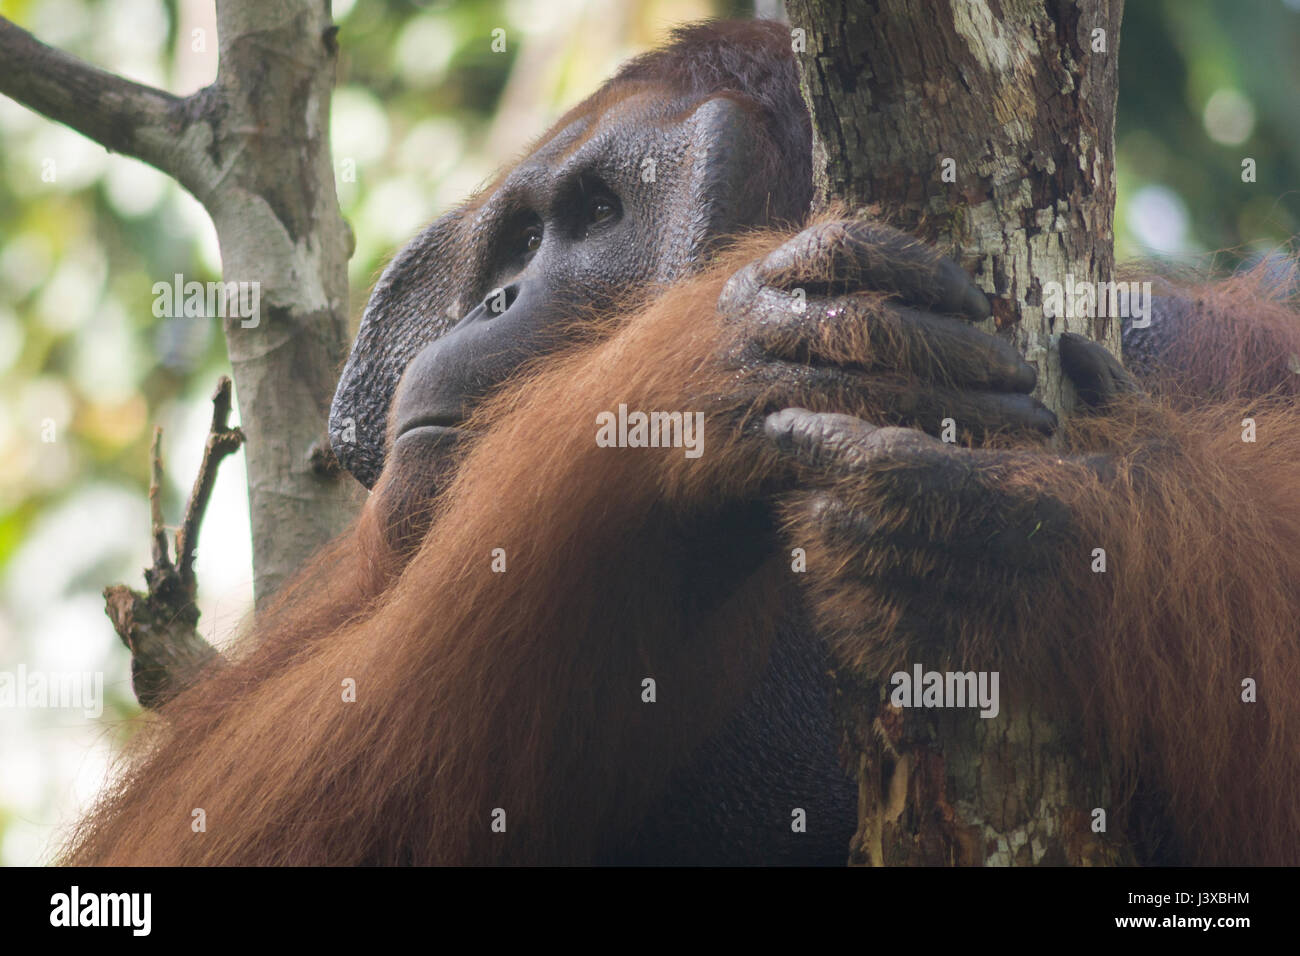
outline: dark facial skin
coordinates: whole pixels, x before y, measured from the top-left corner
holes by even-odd
[[[482,399],[528,359],[563,345],[563,329],[574,319],[609,310],[616,301],[624,306],[659,283],[669,283],[698,267],[713,239],[764,222],[770,208],[766,190],[752,188],[766,144],[763,132],[731,96],[718,96],[690,103],[664,103],[662,93],[648,92],[621,98],[610,109],[579,116],[562,126],[484,196],[436,221],[392,262],[374,291],[337,392],[331,417],[331,434],[339,459],[364,485],[372,486],[389,457],[426,470],[454,443],[458,426]]]
[[[779,186],[760,189],[765,132],[741,103],[726,95],[666,108],[659,93],[643,93],[618,100],[611,108],[572,118],[483,197],[434,223],[392,262],[373,294],[337,394],[330,424],[340,460],[364,483],[372,487],[386,460],[429,482],[405,493],[400,508],[414,506],[412,496],[431,496],[446,475],[440,464],[459,439],[461,425],[480,401],[529,359],[563,346],[567,325],[575,319],[629,305],[702,264],[714,239],[764,222]],[[914,342],[913,351],[935,357],[946,372],[924,395],[900,396],[900,405],[919,409],[895,421],[934,429],[946,410],[969,413],[971,426],[1051,428],[1051,417],[1025,394],[1033,387],[1033,372],[1003,343],[942,314],[982,319],[989,311],[983,295],[956,266],[905,235],[882,225],[815,226],[783,251],[737,276],[720,306],[739,323],[737,362],[768,364],[773,376],[803,375],[771,339],[784,328],[786,352],[821,313],[866,324],[869,310],[851,294],[868,290],[893,292],[899,305],[889,321]],[[827,387],[872,387],[862,370],[833,375]],[[788,307],[791,289],[814,289],[803,313]],[[841,274],[835,290],[818,281],[827,270]]]
[[[375,288],[331,411],[331,433],[340,461],[370,488],[386,466],[394,474],[381,504],[391,543],[401,550],[417,544],[427,526],[428,504],[451,475],[464,424],[478,404],[529,360],[564,346],[573,320],[632,308],[655,290],[698,269],[718,238],[804,211],[808,189],[793,189],[769,161],[776,148],[752,103],[731,94],[667,103],[661,89],[639,90],[571,114],[526,158],[481,196],[437,221],[400,253]],[[936,430],[949,414],[975,433],[1009,426],[1050,431],[1055,419],[1029,396],[1035,374],[1007,344],[966,324],[990,314],[985,296],[962,270],[919,241],[881,224],[821,223],[735,276],[718,305],[737,327],[732,362],[745,371],[737,386],[798,399],[812,389],[828,394],[856,393],[883,412],[881,422]],[[878,337],[881,362],[875,368],[836,368],[835,356],[817,355],[809,343],[852,323]],[[855,295],[863,291],[890,293],[888,304]]]

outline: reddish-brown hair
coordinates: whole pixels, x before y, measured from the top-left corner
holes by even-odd
[[[280,864],[582,862],[598,859],[642,819],[674,769],[731,714],[756,677],[785,613],[799,602],[783,562],[771,562],[714,604],[690,605],[680,531],[722,501],[751,499],[786,465],[736,423],[742,411],[723,401],[735,376],[716,360],[728,333],[714,306],[724,279],[786,237],[760,234],[747,239],[696,280],[679,284],[627,324],[599,335],[504,392],[475,422],[480,436],[434,508],[430,529],[413,555],[394,555],[377,514],[401,475],[386,473],[355,529],[309,568],[257,624],[245,653],[173,700],[136,735],[128,766],[74,834],[65,859],[78,864]],[[1258,377],[1260,358],[1300,351],[1295,313],[1224,298],[1202,320],[1232,313],[1237,347],[1197,356],[1185,378],[1218,394],[1196,408],[1185,394],[1076,424],[1068,439],[1074,448],[1108,451],[1116,464],[1108,480],[1049,456],[1026,456],[1005,480],[1050,491],[1077,516],[1079,545],[1106,547],[1112,573],[1091,575],[1086,553],[1061,556],[1058,575],[1037,582],[1032,604],[997,590],[951,608],[968,654],[1018,673],[1094,728],[1122,772],[1149,778],[1179,838],[1175,858],[1195,862],[1295,862],[1300,839],[1300,666],[1295,629],[1300,610],[1300,417],[1284,376]],[[861,555],[832,556],[806,574],[814,607],[845,662],[870,669],[894,665],[912,637],[890,628],[890,595],[817,568],[842,569]],[[708,411],[706,454],[690,460],[678,449],[604,449],[593,443],[595,415],[624,401],[633,407]],[[673,692],[649,714],[638,694],[647,673]],[[845,397],[795,396],[809,407],[871,414],[867,407],[825,407]],[[1245,408],[1258,420],[1258,442],[1239,440]],[[1241,680],[1258,681],[1259,704],[1241,703]],[[507,573],[491,572],[492,549],[505,548]],[[492,832],[492,814],[506,810],[507,833]],[[206,832],[190,830],[196,809],[206,811]],[[355,680],[356,703],[342,699],[347,679]],[[870,347],[859,335],[842,349]]]

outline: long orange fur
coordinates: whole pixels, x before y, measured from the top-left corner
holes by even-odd
[[[766,233],[740,243],[704,275],[676,286],[621,327],[553,362],[494,401],[477,422],[480,436],[439,501],[423,544],[409,560],[388,553],[374,515],[394,476],[386,474],[355,530],[304,573],[248,636],[246,652],[172,701],[136,735],[125,770],[74,833],[64,859],[74,864],[281,864],[583,862],[597,859],[636,825],[670,775],[721,722],[755,679],[785,610],[798,600],[785,562],[775,555],[722,603],[697,613],[676,598],[686,582],[670,544],[678,532],[728,502],[753,498],[784,466],[767,446],[737,429],[731,373],[716,361],[728,334],[713,307],[725,277],[787,237]],[[1032,614],[1019,614],[1015,595],[995,595],[997,629],[972,610],[966,634],[986,654],[1020,662],[1044,689],[1059,687],[1102,728],[1118,763],[1156,776],[1191,862],[1294,862],[1300,841],[1300,698],[1293,692],[1300,675],[1300,428],[1295,389],[1256,402],[1243,391],[1289,384],[1257,378],[1252,349],[1203,355],[1202,390],[1216,393],[1211,405],[1169,391],[1147,408],[1080,423],[1069,440],[1119,456],[1113,481],[1029,460],[1007,480],[1049,489],[1078,510],[1082,541],[1107,547],[1113,571],[1100,580],[1080,565],[1038,585]],[[687,460],[680,449],[596,448],[594,416],[622,402],[634,408],[707,411],[704,456]],[[844,623],[884,597],[809,568],[810,594],[846,661],[880,661],[900,652],[905,635],[855,630]],[[1243,330],[1263,329],[1269,355],[1300,351],[1300,327],[1290,309],[1219,300]],[[653,710],[640,703],[640,681],[649,674],[670,691]],[[831,397],[803,395],[790,402],[870,414]],[[1259,418],[1259,442],[1239,442],[1243,408]],[[1239,703],[1239,680],[1258,679],[1261,703]],[[507,572],[491,572],[492,549],[506,549]],[[506,811],[507,833],[490,828],[496,809]],[[191,831],[194,809],[206,813],[206,832]],[[356,680],[356,703],[343,701],[343,681]]]

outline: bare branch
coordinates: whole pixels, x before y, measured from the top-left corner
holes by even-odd
[[[193,486],[183,522],[176,535],[176,563],[169,556],[161,503],[163,468],[160,449],[161,429],[155,428],[151,451],[151,477],[149,495],[151,519],[152,567],[145,569],[146,593],[137,592],[124,585],[109,586],[104,592],[106,611],[119,636],[132,653],[132,684],[141,705],[156,709],[194,680],[205,667],[220,660],[218,653],[197,631],[199,613],[195,602],[194,547],[222,459],[239,448],[245,439],[240,429],[227,427],[231,406],[231,380],[223,375],[213,396],[213,416],[200,469]]]
[[[231,408],[231,379],[221,375],[213,399],[213,415],[201,465],[193,486],[183,522],[176,535],[176,553],[181,583],[192,593],[195,587],[193,568],[195,543],[214,485],[220,461],[238,449],[244,441],[244,436],[240,429],[227,427]]]
[[[163,468],[161,458],[161,446],[162,428],[155,426],[150,448],[151,474],[148,496],[151,520],[152,565],[156,569],[170,569],[172,565],[168,553],[168,547],[161,503],[161,489],[163,477]]]
[[[44,44],[8,20],[0,16],[0,92],[41,114],[64,124],[110,150],[142,160],[193,188],[193,177],[188,174],[186,156],[176,140],[187,121],[186,116],[190,101],[112,74]]]

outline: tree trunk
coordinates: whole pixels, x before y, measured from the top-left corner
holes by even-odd
[[[347,263],[353,243],[336,201],[329,138],[330,98],[334,81],[336,42],[328,3],[317,0],[217,0],[220,64],[216,83],[184,99],[119,78],[44,45],[0,17],[0,91],[116,151],[141,159],[175,178],[205,206],[217,226],[225,283],[251,283],[261,304],[258,316],[225,318],[225,330],[246,446],[256,598],[259,606],[313,553],[348,524],[360,498],[331,455],[325,424],[337,372],[347,352]]]
[[[1060,283],[1067,295],[1075,285],[1113,279],[1113,136],[1121,0],[988,3],[963,0],[788,0],[792,34],[814,127],[814,170],[819,203],[838,199],[885,216],[893,224],[939,243],[975,276],[995,304],[991,328],[1011,338],[1039,372],[1037,397],[1062,416],[1073,404],[1072,388],[1061,374],[1057,344],[1061,331],[1080,332],[1119,352],[1119,322],[1101,318],[1050,315],[1044,308],[1046,283]],[[1012,700],[996,720],[971,719],[969,710],[918,709],[903,711],[887,706],[883,688],[842,673],[848,693],[842,717],[859,776],[861,818],[850,859],[867,864],[1098,864],[1130,861],[1131,854],[1121,835],[1093,832],[1094,809],[1113,806],[1103,768],[1088,764],[1076,735]]]
[[[262,320],[255,329],[227,318],[226,337],[247,446],[256,599],[259,606],[312,554],[343,530],[356,512],[358,487],[340,470],[330,450],[326,423],[339,369],[348,353],[347,263],[354,243],[337,204],[329,136],[330,104],[337,48],[328,4],[312,0],[226,0],[217,4],[221,68],[206,113],[220,172],[202,197],[219,234],[225,281],[256,281],[261,284]]]

